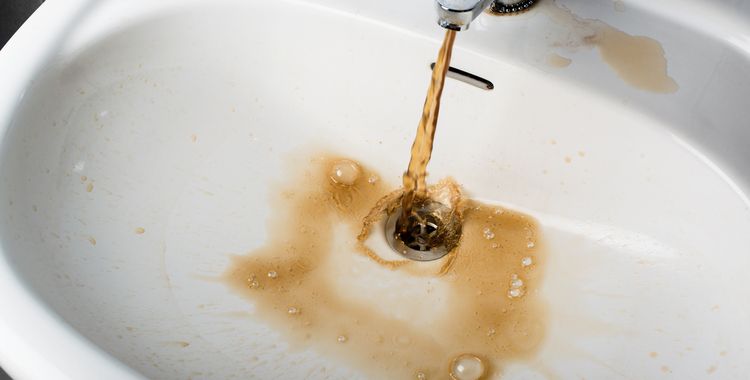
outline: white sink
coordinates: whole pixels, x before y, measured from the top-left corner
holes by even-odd
[[[385,378],[374,362],[368,369],[320,348],[315,340],[299,347],[271,322],[255,316],[253,303],[217,279],[228,270],[232,255],[242,255],[265,244],[274,187],[320,152],[333,152],[368,165],[395,189],[402,174],[441,36],[431,0],[127,1],[48,0],[0,53],[0,124],[4,130],[0,155],[0,300],[0,364],[18,379]],[[503,379],[744,379],[750,376],[750,278],[750,202],[746,195],[750,180],[750,2],[546,0],[528,13],[510,18],[484,14],[458,36],[452,65],[493,81],[496,89],[488,92],[451,79],[447,85],[430,169],[431,181],[452,175],[470,196],[532,214],[540,223],[547,252],[543,286],[534,290],[548,311],[542,345],[527,358],[502,362]],[[399,287],[399,279],[363,275],[334,281],[342,293],[402,314],[421,296],[407,291],[380,299],[379,288]],[[344,269],[371,270],[372,264],[343,262]],[[612,39],[635,49],[624,53]]]

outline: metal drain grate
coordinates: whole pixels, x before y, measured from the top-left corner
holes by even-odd
[[[460,236],[461,225],[450,208],[438,202],[428,201],[417,206],[405,221],[406,226],[400,225],[401,207],[394,210],[388,217],[385,228],[386,236],[390,246],[398,253],[407,258],[418,261],[430,261],[438,259],[446,255],[456,246]]]

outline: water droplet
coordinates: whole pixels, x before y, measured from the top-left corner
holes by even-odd
[[[494,212],[495,215],[500,215],[504,213],[504,210],[502,209],[496,209]]]
[[[523,280],[519,278],[518,274],[511,274],[510,288],[508,292],[508,297],[512,298],[516,298],[521,297],[524,293],[523,284],[524,286]]]
[[[278,277],[278,273],[276,271],[272,270],[268,272],[267,275],[269,278],[274,279]]]
[[[494,336],[496,334],[496,330],[494,328],[490,328],[487,333],[487,336],[490,337]]]
[[[490,240],[494,238],[495,236],[494,232],[488,227],[485,227],[483,231],[483,235],[485,239]]]
[[[352,186],[360,176],[360,169],[358,164],[350,160],[339,160],[334,163],[330,171],[330,179],[333,183],[344,186]]]
[[[527,267],[532,265],[533,263],[533,261],[531,257],[523,257],[521,261],[522,266]]]
[[[259,282],[258,282],[255,274],[251,274],[248,278],[247,281],[248,285],[251,289],[255,289],[259,288],[260,285]]]
[[[373,184],[374,184],[380,179],[377,176],[373,175],[368,178],[368,183]]]
[[[337,340],[339,343],[343,343],[347,342],[348,339],[347,336],[343,335],[339,335],[337,338]]]
[[[527,248],[529,248],[529,249],[534,247],[535,245],[536,244],[532,241],[529,241],[527,244]]]
[[[83,171],[85,167],[85,161],[79,161],[74,165],[73,170],[73,171],[78,173],[79,172]]]
[[[496,243],[492,243],[491,246],[491,248],[495,249],[499,247],[500,246]]]
[[[454,380],[478,380],[485,374],[485,366],[482,360],[478,356],[471,354],[462,354],[457,357],[451,362],[450,369],[450,377]]]
[[[416,379],[419,380],[426,380],[426,374],[423,372],[420,371],[416,373]]]
[[[299,309],[293,306],[292,306],[288,308],[288,314],[291,315],[296,315],[300,313]]]
[[[520,288],[523,286],[523,281],[520,279],[513,279],[511,282],[510,287],[511,285],[511,289],[515,289]]]

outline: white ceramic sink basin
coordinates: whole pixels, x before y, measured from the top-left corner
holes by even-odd
[[[0,53],[0,123],[3,133],[0,155],[0,301],[0,364],[18,379],[388,378],[376,359],[365,366],[315,340],[296,343],[278,323],[258,316],[255,303],[219,280],[235,257],[260,248],[268,239],[273,195],[315,157],[325,153],[348,157],[374,170],[394,190],[404,168],[441,35],[431,0],[127,1],[48,0]],[[532,291],[547,311],[540,345],[524,358],[497,358],[494,377],[508,379],[746,379],[750,374],[750,278],[750,205],[746,193],[750,180],[750,3],[734,1],[546,0],[529,13],[512,17],[480,16],[468,31],[458,35],[452,65],[494,81],[495,91],[486,91],[452,80],[447,84],[430,172],[432,182],[451,175],[470,196],[530,214],[538,220],[546,252],[543,281]],[[354,253],[337,262],[331,286],[352,302],[425,330],[420,321],[449,312],[437,306],[446,295],[445,278],[435,277],[426,290]],[[354,352],[371,343],[345,342]],[[447,371],[427,378],[447,378]]]

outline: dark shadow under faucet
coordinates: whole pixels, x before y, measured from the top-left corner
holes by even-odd
[[[494,13],[501,14],[510,14],[522,12],[534,5],[538,0],[436,0],[436,6],[438,13],[438,24],[444,28],[457,31],[463,31],[468,29],[472,21],[488,8]]]

